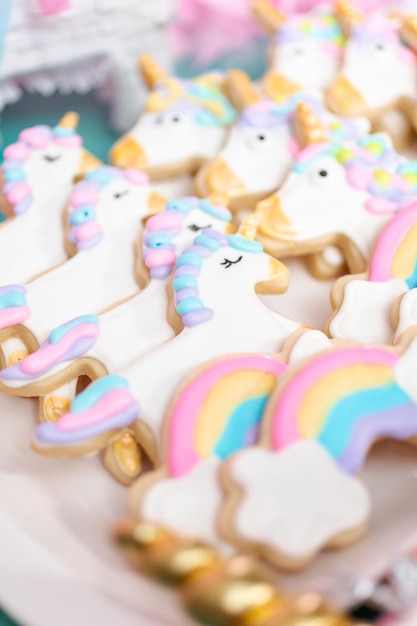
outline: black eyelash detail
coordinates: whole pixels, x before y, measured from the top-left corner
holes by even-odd
[[[243,258],[243,256],[240,256],[237,260],[233,261],[225,258],[221,265],[225,266],[225,270],[226,269],[230,268],[233,264],[239,263]]]
[[[48,162],[54,162],[58,161],[61,157],[63,155],[43,155],[43,159],[47,161]]]
[[[199,226],[195,224],[192,224],[187,226],[187,228],[194,232],[197,232],[203,230],[207,228],[212,228],[212,226],[213,225],[209,224],[205,226]]]
[[[124,191],[114,193],[113,196],[114,198],[118,199],[128,194],[129,192],[129,190],[122,190]]]

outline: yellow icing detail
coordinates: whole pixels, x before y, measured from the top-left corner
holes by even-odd
[[[386,384],[392,380],[392,369],[386,366],[373,366],[358,364],[341,369],[337,369],[321,379],[304,395],[297,418],[297,425],[301,438],[315,438],[324,426],[324,421],[329,412],[340,399],[359,390],[365,390],[380,385]]]
[[[382,149],[380,144],[376,142],[371,142],[366,145],[366,150],[375,156],[379,156],[382,152]]]
[[[391,174],[383,170],[376,170],[374,174],[374,179],[380,186],[384,187],[388,187],[390,183],[391,179]]]
[[[50,395],[44,399],[44,410],[43,410],[45,421],[54,423],[57,422],[62,416],[70,410],[71,404],[71,400],[66,397]]]
[[[402,178],[411,186],[413,186],[417,185],[417,174],[411,172],[409,173],[402,174]]]
[[[341,164],[354,160],[356,157],[355,153],[351,150],[346,148],[341,148],[337,154],[337,161]]]
[[[220,437],[223,432],[226,421],[234,410],[242,403],[254,397],[271,394],[276,384],[276,377],[271,374],[254,370],[245,370],[226,375],[207,395],[196,421],[194,436],[195,449],[199,457],[204,458],[211,455],[215,443]]]
[[[417,224],[415,224],[403,239],[393,258],[391,269],[393,278],[400,279],[406,279],[414,273],[417,254]]]
[[[29,355],[29,354],[28,350],[24,349],[14,350],[8,357],[7,362],[7,367],[10,367],[20,362]]]

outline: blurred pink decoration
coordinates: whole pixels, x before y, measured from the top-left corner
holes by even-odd
[[[250,8],[251,0],[178,0],[177,19],[174,23],[172,30],[173,47],[176,58],[187,57],[192,57],[196,66],[211,62],[220,56],[239,49],[243,49],[255,39],[264,35],[254,23],[250,14]],[[301,12],[312,8],[322,2],[318,0],[270,0],[278,7],[285,12]],[[388,0],[359,0],[358,3],[364,10],[369,11],[389,3]]]
[[[37,0],[38,5],[41,13],[45,16],[58,14],[70,9],[71,8],[71,4],[69,0]]]

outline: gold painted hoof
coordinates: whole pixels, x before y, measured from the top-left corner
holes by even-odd
[[[51,395],[44,399],[44,417],[45,421],[54,423],[58,421],[62,416],[70,410],[71,404],[71,400],[68,398],[60,396],[55,396]]]
[[[24,349],[20,349],[12,352],[9,356],[7,360],[7,367],[10,367],[15,365],[20,362],[29,355],[29,354],[28,350]]]

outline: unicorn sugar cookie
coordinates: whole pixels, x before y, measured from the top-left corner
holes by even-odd
[[[257,443],[259,427],[267,400],[287,366],[316,351],[331,346],[330,340],[320,331],[300,329],[291,335],[280,354],[241,354],[218,358],[201,366],[183,381],[168,409],[164,422],[162,438],[163,467],[141,476],[129,493],[129,507],[132,514],[140,519],[157,523],[181,533],[186,533],[214,544],[221,549],[228,549],[217,533],[216,520],[223,498],[218,477],[220,464],[237,451]],[[177,506],[179,500],[183,506]]]
[[[152,180],[161,180],[194,173],[206,159],[213,158],[222,146],[230,126],[236,119],[236,112],[222,91],[223,77],[219,74],[211,73],[186,81],[169,76],[149,55],[141,55],[140,60],[140,68],[146,84],[150,91],[143,111],[134,127],[112,146],[109,157],[112,164],[121,167],[137,168],[146,172]]]
[[[297,134],[300,144],[305,147],[297,156],[290,173],[277,194],[258,203],[257,210],[259,221],[257,236],[269,253],[280,257],[313,254],[325,250],[330,246],[338,247],[351,273],[365,272],[374,245],[378,235],[394,213],[412,203],[417,197],[416,162],[406,161],[395,152],[388,137],[384,135],[367,135],[355,142],[329,140],[321,123],[308,104],[300,102],[297,109],[295,120]],[[321,266],[316,273],[320,278],[332,273],[332,261],[323,257]]]
[[[355,115],[365,115],[372,117],[396,106],[402,98],[415,98],[417,94],[417,58],[414,52],[402,39],[402,32],[397,23],[378,12],[365,17],[350,0],[339,0],[336,6],[336,12],[344,31],[348,36],[340,74],[328,88],[326,98],[329,108],[337,114],[346,116]]]
[[[399,312],[392,318],[393,308],[398,297],[410,291],[416,291],[417,283],[417,203],[414,203],[394,216],[380,234],[371,258],[368,271],[363,274],[344,277],[338,280],[333,287],[331,294],[331,301],[334,311],[326,325],[326,332],[333,337],[342,337],[364,343],[389,343],[393,334],[393,330],[399,323]],[[411,326],[417,324],[417,317],[411,316],[413,294],[403,301],[400,327],[397,331],[397,336]],[[406,307],[409,314],[406,320]]]
[[[77,400],[86,394],[88,410],[77,414],[70,412],[55,424],[41,424],[36,431],[36,449],[42,453],[68,455],[79,453],[80,447],[83,451],[107,448],[107,466],[114,474],[120,474],[121,468],[115,468],[111,448],[113,443],[124,437],[137,443],[142,451],[157,465],[161,462],[161,428],[165,412],[178,385],[185,376],[207,360],[229,353],[242,351],[257,352],[279,350],[286,338],[299,324],[265,308],[256,293],[282,293],[288,286],[288,272],[284,265],[264,253],[261,244],[241,235],[225,235],[211,229],[207,229],[195,238],[194,245],[186,249],[177,259],[171,287],[171,299],[175,301],[175,308],[171,312],[176,328],[184,327],[176,337],[118,372],[123,377],[130,391],[131,402],[122,409],[115,405],[111,412],[102,410],[109,405],[105,399],[105,378],[93,383]],[[253,227],[244,226],[242,232],[254,237]],[[123,411],[135,406],[134,415]],[[136,463],[140,471],[140,458]]]
[[[345,39],[331,7],[323,5],[306,13],[286,16],[267,0],[253,0],[252,11],[255,18],[271,37],[269,69],[263,81],[268,92],[282,93],[283,99],[298,91],[305,91],[320,96],[336,77],[341,63]]]
[[[77,378],[87,371],[94,380],[104,374],[117,372],[156,347],[173,338],[175,334],[167,319],[168,304],[166,290],[168,280],[175,263],[176,257],[186,247],[190,246],[196,234],[206,228],[213,228],[220,232],[230,231],[231,215],[227,208],[214,204],[207,199],[200,200],[192,197],[168,202],[165,210],[147,219],[140,242],[140,253],[141,260],[138,264],[138,282],[143,288],[138,294],[98,316],[97,336],[84,345],[80,345],[81,322],[84,318],[72,320],[70,328],[67,323],[51,332],[47,341],[34,353],[5,373],[5,380],[19,380],[19,387],[9,389],[11,393],[42,396],[40,416],[41,421],[55,421],[60,418],[59,411],[67,412],[75,395]],[[61,331],[59,339],[54,338]],[[66,327],[70,332],[63,332]]]
[[[82,137],[75,132],[79,117],[74,113],[67,113],[54,128],[44,125],[24,129],[20,134],[17,142],[6,147],[3,154],[4,161],[0,168],[0,209],[13,219],[8,220],[0,226],[0,285],[19,282],[27,282],[37,275],[62,262],[67,258],[64,242],[62,223],[62,213],[71,191],[74,177],[83,175],[101,163],[82,147]]]
[[[52,344],[69,332],[72,338],[78,331],[82,346],[93,341],[98,334],[97,319],[94,314],[122,299],[134,294],[138,289],[133,270],[135,257],[134,248],[137,238],[142,230],[142,218],[150,213],[148,203],[153,199],[146,175],[136,170],[124,171],[109,167],[101,167],[87,174],[84,180],[75,186],[70,196],[67,211],[67,232],[66,243],[69,253],[73,255],[69,260],[31,282],[20,286],[12,286],[8,293],[1,291],[4,297],[2,313],[3,323],[0,336],[2,342],[14,337],[19,338],[32,353],[46,340],[51,329],[67,320],[82,314],[87,314],[86,318],[69,324],[55,333]],[[7,350],[3,342],[4,361],[8,361]],[[81,349],[78,344],[73,350]]]
[[[213,161],[207,162],[199,171],[195,179],[195,185],[199,194],[218,193],[225,193],[230,197],[229,205],[234,208],[254,208],[256,202],[270,194],[278,188],[291,166],[298,151],[298,145],[292,129],[295,108],[300,101],[308,102],[323,122],[330,138],[343,140],[348,139],[355,140],[370,130],[369,122],[364,118],[350,121],[337,118],[328,113],[318,99],[301,92],[288,97],[285,101],[279,104],[262,96],[245,73],[239,70],[232,70],[227,75],[226,84],[231,101],[240,112],[238,120],[229,134],[225,144]]]

